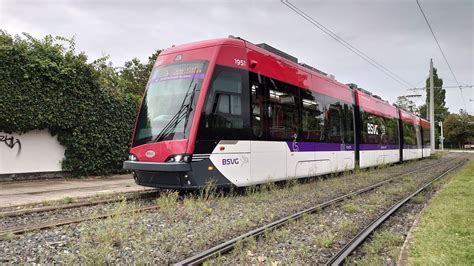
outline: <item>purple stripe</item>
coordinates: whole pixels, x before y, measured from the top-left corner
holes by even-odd
[[[197,74],[187,74],[177,75],[171,76],[159,77],[155,79],[152,79],[148,82],[153,83],[163,81],[179,79],[190,79],[194,77],[196,79],[203,79],[205,75],[204,73],[199,73]]]
[[[399,145],[395,144],[360,144],[359,147],[360,150],[397,150],[399,149]]]
[[[287,144],[291,152],[298,152],[319,151],[350,151],[354,150],[354,144],[331,143],[306,142],[287,142]]]

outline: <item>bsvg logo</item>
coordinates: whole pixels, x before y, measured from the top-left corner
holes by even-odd
[[[239,158],[235,158],[231,159],[230,158],[228,159],[222,159],[222,165],[238,165],[239,163]]]

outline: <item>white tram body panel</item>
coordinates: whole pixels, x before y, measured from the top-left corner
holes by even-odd
[[[403,161],[418,159],[422,158],[423,157],[422,154],[423,150],[421,149],[403,149]]]
[[[429,148],[423,148],[422,152],[422,156],[423,158],[430,157],[431,155],[431,149]]]
[[[385,164],[396,163],[400,161],[400,153],[399,149],[389,149],[385,150],[359,150],[359,158],[360,168],[364,168],[376,166]]]
[[[316,150],[321,143],[304,143],[305,148],[299,149],[298,145],[302,146],[302,144],[289,142],[273,141],[220,141],[210,156],[210,159],[218,170],[235,185],[239,187],[291,179],[322,175],[355,169],[355,153],[353,149],[353,144],[330,144],[332,149],[338,146],[340,150]]]

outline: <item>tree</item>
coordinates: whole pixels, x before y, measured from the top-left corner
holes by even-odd
[[[434,120],[437,121],[444,121],[445,117],[449,114],[448,108],[444,106],[447,104],[445,101],[446,93],[445,89],[442,88],[443,84],[443,79],[439,78],[437,73],[437,69],[433,67],[434,99],[434,111],[435,115]],[[420,106],[419,109],[422,117],[427,118],[426,111],[426,107],[429,100],[429,95],[430,81],[429,76],[426,81],[426,103]],[[434,119],[429,119],[432,120]]]
[[[158,56],[162,50],[158,50],[148,57],[148,62],[145,64],[141,62],[138,58],[134,58],[130,61],[125,62],[124,66],[119,72],[121,84],[119,84],[123,89],[126,93],[130,93],[140,97],[143,95],[145,89],[154,64]]]
[[[99,81],[102,88],[110,91],[114,91],[130,95],[138,101],[141,99],[147,84],[147,82],[153,68],[156,59],[162,50],[158,50],[148,57],[148,63],[143,63],[137,58],[133,58],[132,60],[125,62],[123,67],[113,67],[112,63],[109,60],[109,55],[96,60],[92,63],[94,67],[100,74]]]
[[[443,122],[444,130],[445,137],[448,145],[452,147],[461,148],[463,147],[463,144],[472,142],[474,139],[474,116],[470,115],[465,111],[461,109],[459,114],[449,114]]]
[[[123,93],[123,90],[119,89],[119,74],[117,70],[113,67],[112,62],[108,61],[110,56],[107,55],[97,59],[90,64],[94,67],[98,74],[98,81],[101,88],[113,94],[116,93]]]
[[[396,98],[398,99],[397,100],[395,104],[401,108],[414,114],[419,115],[419,110],[415,103],[407,97],[405,96],[400,96]]]

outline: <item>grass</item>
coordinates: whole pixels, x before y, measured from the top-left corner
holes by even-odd
[[[367,205],[372,206],[378,206],[382,205],[385,201],[386,199],[383,194],[376,191],[375,193],[370,195],[367,200]]]
[[[75,200],[73,198],[69,197],[66,197],[63,199],[63,203],[68,204],[73,203]]]
[[[449,153],[448,151],[436,151],[436,152],[431,154],[429,158],[434,159],[439,159],[443,157]]]
[[[362,211],[361,207],[359,205],[349,202],[347,202],[342,205],[342,209],[347,213],[351,214],[356,213]]]
[[[179,193],[176,191],[167,190],[161,193],[160,192],[160,197],[158,197],[155,201],[156,205],[160,207],[160,209],[164,210],[168,210],[173,209],[177,207],[179,203],[178,204]]]
[[[391,264],[386,260],[386,256],[390,258],[393,265],[398,257],[399,253],[399,247],[403,242],[403,236],[394,233],[386,230],[386,231],[377,232],[373,235],[372,240],[367,244],[363,246],[362,250],[364,253],[364,257],[357,263],[360,265],[384,265]]]
[[[314,236],[314,241],[317,247],[320,248],[326,248],[330,247],[333,243],[336,236],[333,233],[329,232],[324,232],[324,233],[317,235]]]
[[[123,253],[128,254],[129,263],[142,264],[147,262],[147,255],[151,250],[151,244],[145,226],[141,223],[140,218],[136,213],[125,212],[133,207],[123,197],[121,202],[117,203],[111,217],[104,219],[82,224],[80,228],[80,236],[76,244],[78,252],[77,254],[67,254],[62,256],[61,259],[65,264],[91,264],[95,265],[106,264],[113,264],[116,253]]]
[[[474,259],[474,160],[470,160],[466,166],[457,174],[453,176],[451,180],[438,194],[432,201],[430,205],[422,213],[418,226],[414,229],[413,238],[409,252],[409,264],[420,265],[420,264],[427,265],[433,264],[442,265],[474,265]]]
[[[421,193],[418,194],[410,199],[410,202],[414,204],[420,204],[424,202],[425,198],[423,194]]]
[[[0,234],[0,240],[11,240],[17,237],[16,236],[16,235],[11,232],[6,232],[8,233]]]
[[[343,235],[350,235],[356,231],[357,230],[357,226],[354,222],[347,218],[345,218],[340,220],[339,220],[337,225],[339,229]]]

